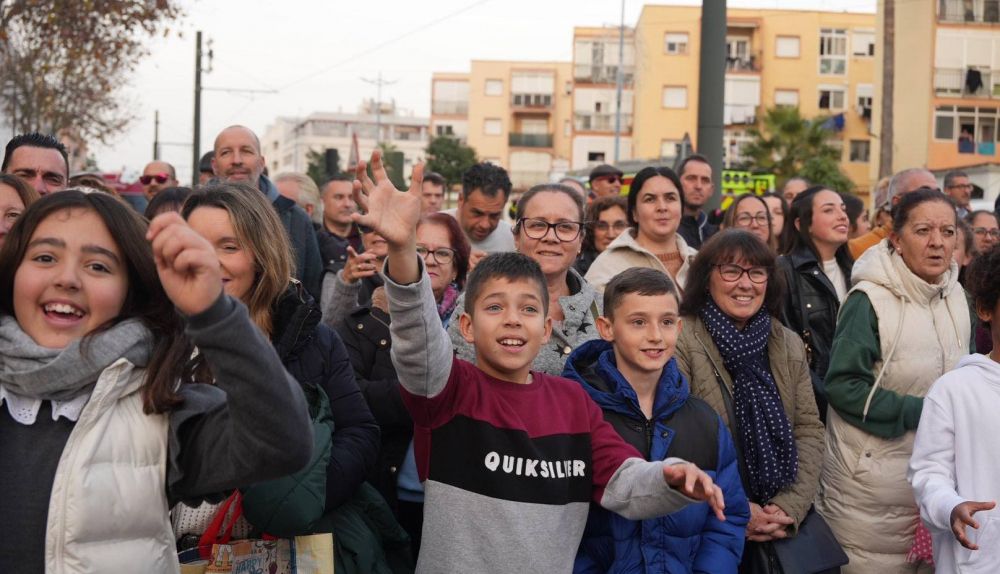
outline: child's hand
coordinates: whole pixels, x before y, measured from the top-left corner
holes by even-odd
[[[189,226],[178,213],[172,212],[156,216],[150,225],[145,238],[151,242],[155,262],[161,283],[167,295],[178,309],[186,315],[194,315],[206,310],[217,300],[222,290],[222,277],[219,261],[211,244]]]
[[[421,162],[413,167],[410,189],[405,192],[396,189],[386,174],[382,161],[380,150],[376,149],[371,155],[371,163],[374,181],[366,173],[367,164],[363,161],[359,162],[356,169],[356,180],[354,184],[354,193],[357,203],[365,213],[356,213],[352,215],[353,221],[372,228],[385,239],[391,249],[403,249],[415,243],[416,226],[421,216],[421,186],[424,166]]]
[[[953,534],[958,542],[964,547],[970,550],[978,550],[978,545],[971,543],[966,536],[965,525],[970,526],[975,529],[979,529],[979,523],[972,517],[976,512],[992,510],[996,505],[996,501],[986,502],[968,501],[963,503],[956,505],[951,512],[951,526]]]
[[[725,507],[724,497],[722,491],[709,476],[695,465],[690,463],[682,463],[678,464],[664,464],[663,473],[666,483],[690,498],[707,502],[721,522],[726,520],[723,511]]]

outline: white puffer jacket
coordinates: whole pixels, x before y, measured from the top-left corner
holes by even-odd
[[[916,503],[906,477],[908,463],[913,450],[914,430],[892,440],[878,437],[848,423],[831,408],[827,419],[827,444],[817,508],[829,523],[852,561],[846,572],[909,572],[914,567],[905,563],[919,519]],[[923,397],[936,379],[954,367],[969,351],[971,320],[964,292],[957,281],[958,270],[954,263],[938,284],[929,284],[912,273],[899,255],[889,249],[887,239],[868,249],[856,263],[852,275],[853,291],[862,291],[868,296],[878,320],[881,360],[873,366],[875,382],[866,400],[865,415],[877,387],[902,395]]]
[[[696,254],[697,250],[689,246],[679,234],[675,234],[678,250],[682,259],[682,265],[676,276],[671,276],[657,256],[639,244],[633,235],[635,230],[631,229],[621,234],[593,261],[584,279],[599,293],[603,293],[605,287],[610,280],[623,271],[633,267],[650,268],[660,270],[672,278],[682,292],[686,284],[687,276],[690,264]]]
[[[45,551],[46,573],[53,574],[132,572],[179,573],[175,543],[168,515],[166,480],[168,433],[168,416],[144,414],[139,390],[145,378],[145,369],[137,368],[125,359],[120,359],[103,371],[67,442],[58,464],[49,505]]]

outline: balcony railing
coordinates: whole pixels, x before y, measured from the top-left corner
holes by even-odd
[[[761,69],[759,61],[755,56],[749,56],[745,58],[729,57],[726,58],[726,68],[727,72],[748,72],[759,73]]]
[[[576,64],[574,67],[574,78],[576,81],[594,83],[613,84],[617,82],[617,65],[585,64]],[[632,85],[634,78],[634,66],[624,66],[624,72],[623,83],[626,85]]]
[[[551,148],[553,144],[553,134],[536,134],[514,133],[509,133],[509,145],[515,147]]]
[[[938,14],[940,22],[975,23],[984,23],[995,24],[1000,23],[1000,0],[939,0]]]
[[[574,126],[577,131],[596,131],[613,132],[615,128],[615,114],[611,113],[605,114],[590,114],[576,113],[574,116]],[[621,128],[622,132],[631,132],[632,128],[632,114],[622,113],[621,120]]]
[[[436,115],[468,115],[468,101],[440,101],[434,101],[432,107],[432,113]]]
[[[934,83],[935,94],[940,97],[985,98],[995,98],[1000,99],[1000,70],[992,70],[988,68],[979,67],[966,69],[952,68],[935,68]]]
[[[547,109],[552,107],[552,102],[553,98],[552,94],[530,93],[514,93],[512,96],[512,106],[516,108]]]

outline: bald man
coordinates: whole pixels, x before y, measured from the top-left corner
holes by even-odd
[[[891,210],[898,204],[902,196],[921,188],[927,188],[941,191],[934,174],[923,168],[909,168],[896,173],[890,180],[888,188],[888,197],[886,206]],[[849,247],[852,257],[856,260],[868,249],[880,243],[891,232],[891,218],[888,225],[879,226],[865,234],[849,241]]]
[[[235,125],[223,129],[215,139],[212,167],[216,176],[228,183],[242,183],[259,190],[271,201],[288,233],[296,258],[296,276],[318,303],[320,299],[323,264],[314,230],[309,215],[292,200],[281,195],[275,185],[264,175],[265,159],[261,152],[259,139],[253,131],[243,126]]]
[[[162,161],[154,160],[146,165],[140,178],[140,182],[143,187],[143,192],[147,199],[151,199],[162,190],[171,187],[176,187],[178,184],[175,169],[171,164]]]

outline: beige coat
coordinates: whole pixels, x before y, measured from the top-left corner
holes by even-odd
[[[586,281],[599,293],[603,293],[606,284],[619,273],[633,267],[651,268],[659,270],[670,275],[658,257],[639,244],[633,235],[634,231],[630,230],[620,235],[594,260],[585,277]],[[675,234],[678,250],[682,258],[682,265],[675,278],[671,277],[682,291],[685,285],[690,264],[697,252],[694,248],[690,247],[679,234]]]
[[[787,418],[791,424],[796,443],[799,467],[795,483],[780,491],[770,502],[777,505],[795,520],[795,528],[803,520],[813,502],[818,486],[823,453],[823,426],[819,419],[804,348],[800,338],[777,320],[772,318],[771,332],[767,345],[770,365]],[[715,409],[728,426],[730,421],[723,395],[715,375],[719,373],[731,398],[733,389],[732,378],[725,369],[721,355],[700,317],[684,317],[681,332],[677,342],[676,356],[680,370],[688,378],[692,394],[704,400]]]
[[[880,574],[916,572],[915,566],[906,562],[906,555],[912,546],[919,514],[906,474],[916,431],[891,439],[878,437],[848,423],[832,407],[828,413],[827,446],[817,508],[830,524],[851,560],[846,572],[876,572]],[[932,285],[915,276],[884,241],[868,249],[856,263],[852,276],[853,290],[867,294],[877,317],[881,360],[871,367],[877,381],[868,394],[869,402],[878,388],[916,397],[924,397],[933,382],[956,365],[969,351],[971,321],[964,293],[958,282],[955,263],[939,284]]]

